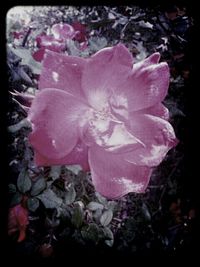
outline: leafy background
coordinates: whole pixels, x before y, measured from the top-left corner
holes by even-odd
[[[74,7],[64,6],[25,7],[22,15],[7,16],[7,56],[9,91],[14,91],[34,93],[37,89],[38,76],[40,72],[41,65],[32,58],[32,53],[36,50],[35,37],[43,31],[48,31],[53,24],[61,22],[71,23],[78,21],[86,26],[88,46],[83,52],[78,49],[77,42],[72,40],[66,49],[69,54],[86,57],[94,53],[103,47],[115,45],[120,41],[128,47],[138,61],[156,51],[161,52],[162,60],[169,63],[171,74],[171,81],[168,95],[164,102],[170,111],[170,121],[173,125],[180,143],[176,148],[170,151],[163,162],[154,171],[149,185],[145,194],[130,194],[114,201],[109,200],[96,193],[91,181],[90,173],[85,173],[76,166],[60,166],[37,168],[33,162],[33,152],[28,142],[27,136],[30,130],[26,120],[26,113],[15,100],[12,94],[9,95],[9,110],[7,114],[8,126],[9,176],[9,198],[10,208],[20,203],[28,210],[29,214],[28,218],[29,222],[26,233],[26,239],[18,244],[18,233],[9,236],[9,247],[12,255],[22,258],[61,258],[73,251],[86,253],[129,255],[147,255],[159,253],[166,255],[177,255],[196,248],[194,244],[197,230],[197,212],[196,199],[192,193],[190,184],[191,178],[187,163],[187,120],[189,112],[186,99],[188,87],[190,88],[190,73],[192,69],[191,48],[190,40],[194,23],[193,18],[186,5],[162,5],[152,7],[126,6],[109,7],[105,6],[78,6]],[[14,38],[13,32],[25,32],[20,40]]]

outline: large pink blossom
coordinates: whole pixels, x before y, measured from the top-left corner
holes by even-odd
[[[167,94],[169,83],[169,69],[167,63],[159,63],[160,53],[155,53],[141,62],[133,64],[132,55],[124,45],[119,44],[113,47],[104,48],[89,58],[72,57],[48,51],[44,59],[42,72],[40,77],[39,86],[40,91],[36,96],[29,111],[28,117],[33,127],[29,139],[35,151],[35,161],[37,165],[44,166],[56,164],[80,164],[84,170],[90,170],[93,183],[97,191],[109,198],[114,198],[122,196],[130,192],[144,192],[148,184],[153,168],[163,160],[167,152],[178,143],[172,126],[168,121],[168,109],[161,103]]]

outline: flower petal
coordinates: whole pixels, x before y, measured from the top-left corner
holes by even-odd
[[[48,36],[46,33],[42,33],[38,35],[35,40],[38,48],[41,48],[43,46],[47,46],[42,43],[45,43],[46,41],[50,41],[48,42],[52,41],[53,37],[52,39],[52,36]]]
[[[81,23],[77,21],[78,22],[74,22],[73,21],[72,26],[76,32],[76,34],[74,38],[76,40],[81,43],[86,41],[87,40],[86,35],[86,25],[82,24]]]
[[[95,54],[90,58],[85,66],[83,73],[82,82],[83,89],[88,101],[93,108],[97,109],[101,109],[107,104],[109,96],[114,93],[116,89],[122,84],[121,78],[125,79],[128,75],[127,72],[131,70],[133,59],[131,54],[125,46],[120,43],[118,46],[105,48],[101,50]]]
[[[33,123],[33,130],[30,135],[30,141],[34,148],[42,155],[51,159],[58,159],[63,157],[70,153],[77,143],[78,139],[78,121],[81,115],[87,107],[71,95],[61,90],[53,89],[46,89],[39,92],[34,99],[28,115],[29,120]]]
[[[136,68],[143,66],[141,67],[148,66],[154,64],[155,64],[159,63],[160,57],[160,53],[158,52],[156,52],[154,53],[148,57],[141,61],[136,63],[135,66],[136,67],[138,67]]]
[[[169,122],[160,118],[150,115],[144,114],[142,115],[138,115],[132,116],[131,125],[131,131],[134,136],[138,138],[144,143],[146,147],[139,148],[137,151],[133,151],[129,153],[127,153],[125,157],[128,161],[137,165],[146,166],[155,166],[159,165],[164,158],[167,153],[172,147],[176,146],[177,142],[173,128]]]
[[[111,198],[115,198],[120,197],[130,192],[134,192],[139,193],[144,192],[149,182],[150,177],[152,172],[152,168],[136,166],[124,160],[124,154],[115,154],[107,152],[97,147],[93,147],[89,149],[89,162],[91,170],[91,174],[94,185],[96,190],[100,193],[106,197]]]
[[[92,58],[96,63],[97,61],[101,62],[102,60],[107,62],[108,64],[110,60],[111,61],[113,61],[109,63],[115,63],[126,66],[131,68],[133,64],[133,57],[127,47],[120,43],[113,47],[110,47],[104,48],[99,51],[92,56]]]
[[[26,236],[26,230],[28,223],[29,225],[28,214],[28,210],[25,208],[20,204],[17,205],[9,209],[8,218],[8,235],[11,235],[17,231],[19,231],[18,242],[20,242],[24,240]]]
[[[124,124],[115,124],[113,128],[112,133],[109,135],[102,136],[102,139],[104,136],[105,145],[105,149],[110,152],[115,152],[119,153],[126,152],[130,150],[134,150],[144,146],[143,145],[142,142],[138,139],[133,136],[126,128]]]
[[[36,39],[37,46],[40,48],[47,48],[52,51],[59,52],[64,51],[66,47],[65,43],[61,40],[56,40],[54,36],[46,35],[47,34],[43,34],[39,35]]]
[[[33,57],[36,61],[41,62],[43,60],[46,49],[43,47],[41,48],[35,52],[34,52],[32,56],[33,56]]]
[[[144,109],[138,111],[137,114],[149,114],[154,116],[159,117],[165,120],[169,120],[169,110],[161,103],[159,103],[151,107]]]
[[[60,23],[58,24],[54,24],[51,29],[52,33],[56,39],[72,39],[76,34],[75,30],[74,29],[71,25],[67,24]]]
[[[83,96],[81,85],[81,78],[82,70],[85,60],[81,58],[77,57],[69,56],[62,54],[60,54],[47,50],[44,57],[42,71],[40,77],[39,85],[39,89],[50,88],[56,88],[61,89],[76,96],[81,97]]]
[[[34,155],[35,164],[38,166],[43,166],[62,165],[70,165],[77,164],[81,165],[81,166],[84,171],[88,171],[90,170],[88,160],[88,149],[86,145],[82,142],[79,140],[77,144],[71,152],[66,156],[62,158],[56,159],[50,159],[46,157],[43,156],[36,151]]]
[[[82,136],[82,140],[86,143],[87,146],[93,146],[97,145],[103,148],[107,151],[115,153],[122,153],[134,150],[144,146],[143,145],[142,142],[131,134],[123,123],[119,121],[113,121],[108,118],[109,119],[102,118],[98,118],[100,119],[93,120],[92,123],[86,124],[85,129],[83,128]]]
[[[152,55],[151,57],[133,65],[132,73],[124,84],[124,94],[128,101],[128,105],[129,111],[135,111],[150,107],[162,101],[165,97],[167,93],[169,85],[169,69],[168,64],[164,62],[157,64],[149,64],[158,61],[158,56],[156,52],[156,55]]]

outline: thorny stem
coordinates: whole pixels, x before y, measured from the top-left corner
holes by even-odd
[[[29,28],[23,40],[22,45],[24,47],[27,41],[28,37],[31,32],[31,28]]]
[[[123,28],[121,32],[120,39],[122,40],[124,37],[124,33],[127,27],[130,22],[131,21],[128,21]]]

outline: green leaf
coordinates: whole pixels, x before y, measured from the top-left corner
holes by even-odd
[[[57,195],[50,189],[46,189],[42,194],[37,196],[37,198],[41,200],[45,207],[48,208],[52,209],[55,208],[59,208],[62,203],[62,199],[57,197]]]
[[[144,202],[142,205],[142,208],[141,209],[144,216],[147,221],[150,221],[151,219],[151,215],[147,206]]]
[[[108,211],[104,211],[100,219],[100,222],[102,226],[107,226],[111,221],[113,217],[113,213],[112,210],[106,210]]]
[[[68,207],[70,206],[65,206],[64,208],[63,205],[60,213],[58,217],[60,217],[66,222],[71,222],[71,208]]]
[[[22,128],[24,127],[29,128],[31,129],[31,125],[29,121],[28,121],[26,117],[25,119],[23,119],[19,122],[15,124],[8,127],[8,131],[12,133],[14,133],[18,131]]]
[[[10,204],[11,207],[17,205],[21,202],[22,198],[22,195],[18,192],[16,192],[11,199]]]
[[[79,45],[77,41],[75,41],[68,39],[67,42],[66,42],[69,54],[73,56],[88,57],[90,53],[90,49],[88,48],[84,49],[84,51],[82,51],[79,49]]]
[[[73,203],[75,200],[76,196],[76,192],[74,188],[74,186],[75,185],[71,184],[66,188],[67,193],[66,191],[64,202],[65,202],[65,204],[69,205]]]
[[[109,227],[104,227],[103,230],[104,234],[106,239],[113,239],[114,237],[113,233],[110,229]]]
[[[75,56],[79,56],[80,54],[80,49],[77,48],[75,42],[75,41],[68,39],[67,42],[67,47],[70,55]]]
[[[109,246],[110,247],[112,247],[114,243],[114,239],[110,239],[112,240],[105,240],[105,244]]]
[[[102,234],[103,234],[102,230],[97,224],[93,223],[92,223],[88,226],[86,226],[82,228],[81,233],[82,237],[86,240],[91,241],[97,244],[100,239],[102,238]]]
[[[25,71],[23,67],[19,67],[17,70],[17,74],[18,74],[21,80],[24,84],[29,86],[33,86],[33,85],[32,81],[28,75]]]
[[[35,196],[42,192],[46,187],[46,182],[44,178],[42,177],[40,178],[33,184],[31,192],[31,196]]]
[[[40,74],[41,72],[41,70],[42,64],[34,60],[34,58],[32,56],[31,51],[30,53],[29,49],[23,48],[15,48],[17,49],[10,47],[11,51],[16,55],[22,59],[22,65],[27,65],[31,68],[32,72],[36,74]]]
[[[29,198],[27,201],[27,205],[29,210],[33,212],[36,211],[39,206],[39,200],[36,198]]]
[[[8,187],[9,193],[16,193],[16,188],[15,184],[9,184]]]
[[[100,194],[101,193],[96,192],[95,195],[98,201],[105,206],[106,204],[107,206],[107,199]]]
[[[102,209],[98,209],[93,212],[93,217],[95,220],[95,221],[99,223],[100,219],[102,215]]]
[[[55,217],[51,219],[47,217],[46,216],[46,220],[45,224],[49,227],[53,227],[51,228],[57,227],[60,223],[60,219],[56,217]]]
[[[92,211],[96,211],[98,209],[102,210],[104,207],[103,205],[97,202],[91,201],[93,202],[90,202],[87,206],[88,209]]]
[[[114,237],[113,233],[108,227],[104,227],[103,232],[104,232],[104,236],[106,240],[105,239],[105,244],[106,244],[110,247],[112,247],[114,243]]]
[[[108,209],[112,210],[113,212],[115,208],[116,208],[117,204],[117,202],[115,201],[108,201],[107,205],[106,205]]]
[[[54,180],[58,179],[60,177],[61,171],[61,166],[51,166],[51,170],[49,176]]]
[[[24,194],[25,193],[31,189],[31,187],[32,183],[30,178],[29,177],[26,169],[23,169],[20,173],[17,180],[17,186],[20,192]]]
[[[107,41],[105,37],[92,37],[89,39],[90,49],[94,52],[98,51],[103,48],[107,45]]]
[[[78,174],[82,169],[80,165],[68,165],[65,167],[76,175],[78,175]]]
[[[72,223],[76,228],[80,228],[81,224],[82,225],[84,217],[84,213],[82,207],[78,205],[74,208],[72,216]]]

